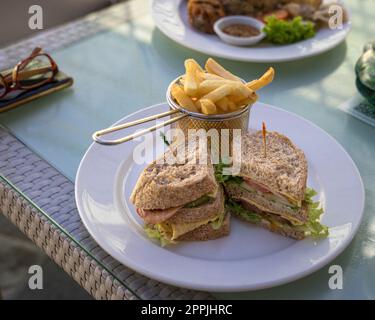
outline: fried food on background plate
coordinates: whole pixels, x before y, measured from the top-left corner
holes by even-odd
[[[192,26],[201,31],[207,33],[214,33],[213,26],[216,21],[221,18],[225,16],[224,8],[220,0],[188,0],[188,9],[189,21]]]
[[[227,15],[244,15],[257,16],[262,14],[276,9],[280,6],[287,3],[292,1],[290,0],[221,0],[224,7]]]
[[[190,24],[195,28],[206,33],[213,33],[213,26],[216,21],[222,17],[230,15],[246,15],[254,17],[261,17],[266,14],[271,13],[279,9],[286,9],[291,17],[298,15],[301,15],[302,17],[311,19],[313,14],[322,6],[322,0],[188,0],[188,12]]]

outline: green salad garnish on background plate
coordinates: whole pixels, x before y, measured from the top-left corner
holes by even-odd
[[[304,21],[302,17],[298,16],[289,21],[279,19],[273,15],[265,18],[266,25],[263,30],[266,34],[267,40],[275,44],[289,44],[293,43],[314,37],[316,33],[315,28],[315,24],[309,21]]]

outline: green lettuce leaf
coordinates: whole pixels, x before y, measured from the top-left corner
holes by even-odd
[[[258,214],[245,209],[238,203],[230,199],[226,202],[226,206],[229,210],[229,211],[243,219],[249,222],[255,223],[259,223],[262,219],[262,217]]]
[[[168,240],[161,232],[157,227],[156,225],[154,226],[146,225],[145,224],[144,229],[149,238],[154,239],[160,242],[161,246],[163,247],[169,244],[173,243],[173,241]]]
[[[232,183],[240,184],[244,181],[243,180],[242,178],[238,176],[226,175],[223,174],[223,169],[231,166],[228,164],[226,164],[222,162],[219,163],[214,166],[215,170],[215,176],[218,183],[222,183],[223,184],[231,182]]]
[[[216,230],[220,229],[224,221],[225,216],[225,212],[223,212],[217,219],[211,222],[211,225],[214,230]]]
[[[169,147],[171,144],[168,140],[166,136],[163,132],[160,132],[160,136],[163,140],[164,143]]]
[[[304,231],[306,236],[310,236],[314,238],[326,238],[329,234],[329,230],[327,226],[321,224],[320,221],[321,215],[323,214],[323,210],[320,206],[320,202],[314,202],[313,198],[317,193],[313,188],[307,188],[305,193],[305,197],[304,201],[308,204],[308,221],[304,225],[296,227]]]
[[[184,208],[195,208],[201,206],[210,202],[214,200],[215,199],[208,195],[205,195],[185,205]]]
[[[288,21],[279,19],[273,15],[265,18],[266,24],[263,30],[266,34],[269,41],[276,44],[289,44],[304,40],[310,38],[314,37],[316,33],[314,23],[310,22],[303,21],[301,16],[297,16],[292,20]]]

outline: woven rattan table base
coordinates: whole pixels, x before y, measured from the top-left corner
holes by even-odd
[[[147,278],[126,267],[114,259],[101,249],[91,237],[81,222],[76,206],[74,196],[74,184],[59,172],[4,129],[0,127],[0,175],[7,180],[0,179],[0,212],[10,219],[13,223],[96,299],[214,299],[211,295],[207,293],[183,289],[167,285]]]

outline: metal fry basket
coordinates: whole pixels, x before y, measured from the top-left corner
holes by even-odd
[[[166,112],[123,124],[98,131],[93,134],[93,140],[99,144],[108,145],[116,145],[126,142],[150,132],[154,131],[168,125],[175,129],[181,129],[185,136],[187,138],[189,129],[202,129],[208,131],[211,129],[215,129],[219,131],[222,129],[229,129],[229,138],[232,139],[234,129],[239,129],[245,131],[248,129],[250,111],[252,104],[250,104],[234,112],[221,114],[209,115],[189,111],[183,108],[176,102],[172,96],[171,91],[172,86],[180,81],[181,77],[179,77],[172,81],[167,90],[166,97],[170,110]],[[104,135],[127,128],[162,118],[166,117],[170,115],[170,119],[151,127],[142,130],[122,138],[111,140],[102,138]]]

